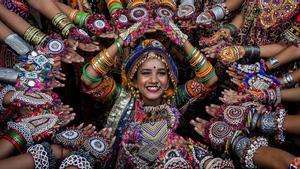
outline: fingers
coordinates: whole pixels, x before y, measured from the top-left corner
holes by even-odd
[[[83,134],[87,136],[89,136],[95,131],[96,127],[91,124],[88,125],[82,129]]]
[[[213,117],[215,117],[217,112],[220,108],[220,106],[219,105],[211,104],[210,106],[206,106],[205,108],[207,113]]]
[[[190,123],[190,124],[194,126],[194,129],[197,133],[203,137],[205,133],[205,127],[208,123],[207,121],[197,117],[195,120],[191,120]]]
[[[238,86],[240,86],[242,83],[242,81],[234,78],[232,78],[231,81]]]
[[[84,123],[82,123],[76,127],[77,130],[81,130],[83,127]]]

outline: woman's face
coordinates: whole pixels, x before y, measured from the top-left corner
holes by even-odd
[[[138,68],[137,75],[136,86],[138,89],[145,104],[146,105],[153,105],[153,106],[161,104],[162,100],[162,97],[165,91],[169,86],[169,82],[167,69],[164,63],[161,61],[157,59],[148,59]]]

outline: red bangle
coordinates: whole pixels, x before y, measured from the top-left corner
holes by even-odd
[[[0,138],[6,139],[8,141],[13,144],[13,145],[18,152],[22,152],[21,151],[19,144],[14,140],[10,137],[6,135],[2,135],[1,137],[0,135]]]

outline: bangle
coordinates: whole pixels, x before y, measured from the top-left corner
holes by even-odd
[[[99,82],[103,79],[101,77],[99,78],[94,78],[89,75],[86,71],[86,69],[89,64],[90,63],[86,63],[83,68],[82,70],[84,77],[85,77],[89,80],[93,82]]]
[[[217,5],[215,7],[211,9],[211,13],[212,12],[214,16],[216,21],[220,21],[221,20],[225,17],[225,13],[222,7],[223,6]]]
[[[69,13],[68,18],[72,21],[74,21],[75,18],[79,12],[79,10],[75,10],[77,9],[73,10]]]
[[[116,43],[119,55],[121,55],[123,50],[120,43],[118,38],[115,39],[115,43]]]
[[[294,80],[292,75],[289,73],[287,73],[283,75],[283,80],[285,85],[289,87],[290,86],[294,84]]]
[[[41,144],[37,144],[28,148],[27,153],[30,153],[32,156],[34,161],[35,169],[46,168],[48,169],[49,167],[49,160],[47,151],[46,151],[44,146]]]
[[[214,69],[207,77],[200,80],[201,83],[204,83],[208,81],[214,76],[216,75],[216,73]]]
[[[253,59],[260,56],[260,48],[257,46],[246,46],[244,47],[245,53],[244,57],[248,57],[249,59]]]
[[[91,163],[88,160],[88,159],[79,155],[72,155],[68,157],[63,160],[59,168],[60,169],[64,169],[70,166],[74,166],[79,168],[80,169],[91,169],[92,167]]]
[[[194,47],[193,51],[188,55],[187,59],[189,60],[193,57],[191,56],[194,56],[198,49],[195,47]]]
[[[4,42],[20,55],[24,55],[28,53],[32,48],[28,43],[23,40],[20,36],[14,33],[12,34],[11,34],[5,38]]]
[[[279,63],[278,59],[274,58],[276,57],[272,57],[268,59],[268,60],[270,64],[271,68],[275,69],[275,68],[279,67]],[[269,69],[270,69],[270,68],[269,67]]]
[[[225,27],[222,28],[228,29],[230,33],[230,34],[232,37],[236,36],[238,32],[238,28],[233,24],[231,23],[229,23],[223,26]]]

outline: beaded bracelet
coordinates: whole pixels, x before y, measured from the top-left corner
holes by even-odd
[[[44,146],[41,144],[37,144],[28,148],[27,153],[30,153],[32,156],[34,161],[35,169],[41,169],[41,168],[45,169],[49,169],[49,160],[47,151],[46,151]]]
[[[92,169],[92,167],[89,161],[84,157],[82,157],[78,155],[72,155],[68,157],[63,160],[59,168],[60,169],[64,169],[70,166],[74,166],[79,168],[80,169]]]
[[[101,77],[97,78],[91,77],[86,71],[86,69],[89,64],[90,63],[87,63],[83,66],[82,70],[84,77],[85,77],[89,80],[95,83],[98,82],[102,81],[102,78]]]
[[[241,159],[243,164],[248,168],[257,168],[255,164],[254,163],[253,159],[254,155],[258,148],[263,147],[267,147],[268,145],[268,140],[266,138],[262,137],[258,137],[256,138],[252,138],[249,143],[245,149],[245,153]]]
[[[52,150],[51,145],[47,142],[42,142],[41,144],[44,148],[47,153],[48,158],[49,162],[49,169],[57,168],[56,164],[56,160]]]

